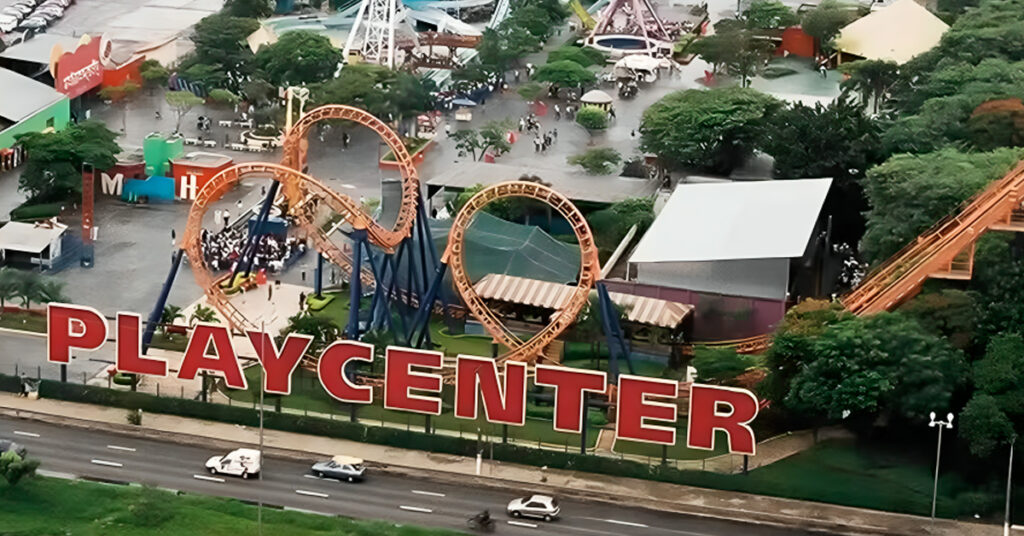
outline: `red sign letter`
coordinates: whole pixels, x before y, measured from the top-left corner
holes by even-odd
[[[605,372],[589,371],[546,365],[537,365],[535,372],[535,385],[553,386],[555,390],[554,405],[554,430],[569,433],[579,433],[582,429],[582,424],[584,419],[582,399],[584,391],[603,393],[607,387],[607,378]]]
[[[50,303],[47,307],[47,322],[48,326],[47,335],[48,361],[58,363],[69,363],[72,348],[84,350],[95,350],[101,347],[106,340],[108,327],[106,320],[97,310],[89,307],[55,303]]]
[[[124,373],[148,375],[163,377],[167,376],[168,366],[167,361],[163,359],[142,357],[141,340],[142,329],[141,325],[142,320],[140,315],[129,313],[118,313],[116,322],[117,336],[116,344],[117,352],[115,366],[118,372]]]
[[[178,374],[179,379],[194,379],[199,369],[223,373],[227,386],[236,389],[247,389],[247,383],[238,363],[231,341],[231,335],[226,327],[200,323],[194,329],[186,349]],[[212,356],[206,353],[207,348],[212,339],[215,352]]]
[[[313,340],[311,336],[291,333],[287,335],[281,352],[279,354],[274,339],[264,332],[250,331],[247,334],[264,369],[264,388],[266,392],[284,395],[290,395],[291,387],[291,377],[300,360]]]
[[[750,392],[743,389],[708,385],[692,384],[689,403],[689,423],[687,435],[687,444],[689,448],[710,450],[714,448],[714,430],[724,430],[727,434],[730,453],[755,455],[756,442],[753,431],[748,425],[756,417],[759,408],[757,398]],[[721,406],[726,406],[726,410],[720,410]]]
[[[340,401],[350,403],[370,404],[373,399],[373,391],[371,386],[360,386],[353,383],[345,375],[345,367],[349,361],[363,361],[370,363],[373,359],[373,345],[354,341],[338,341],[326,348],[318,363],[318,376],[323,387],[331,396]]]
[[[441,375],[413,372],[411,366],[441,369],[443,355],[439,352],[402,348],[388,347],[386,351],[385,389],[384,408],[390,409],[437,415],[441,413],[441,398],[409,394],[411,389],[440,393],[442,384]]]
[[[499,383],[497,365],[493,359],[459,355],[457,361],[455,399],[455,417],[466,419],[476,419],[478,406],[477,387],[482,393],[485,417],[488,422],[523,426],[525,422],[526,398],[526,364],[522,362],[506,362],[504,387]]]
[[[674,400],[678,395],[678,381],[626,375],[620,375],[618,385],[617,415],[616,422],[616,438],[643,442],[675,445],[675,426],[657,426],[645,424],[647,419],[665,421],[675,424],[677,417],[677,407],[674,403],[649,401],[648,396],[667,397]]]

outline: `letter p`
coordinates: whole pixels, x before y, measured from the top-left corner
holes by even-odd
[[[101,347],[107,339],[108,325],[106,319],[95,309],[88,307],[54,303],[50,303],[47,307],[47,323],[48,327],[47,336],[48,361],[56,363],[69,363],[72,348],[82,350],[95,350]]]

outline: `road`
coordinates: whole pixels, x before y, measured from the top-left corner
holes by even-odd
[[[507,493],[486,489],[450,485],[368,471],[367,481],[354,484],[316,478],[309,474],[309,464],[267,457],[264,464],[262,482],[225,476],[213,477],[204,471],[205,460],[221,451],[124,436],[108,432],[88,430],[0,417],[0,438],[14,440],[26,446],[31,456],[41,460],[44,474],[141,483],[180,491],[235,498],[322,513],[464,530],[466,517],[488,508],[499,522],[497,533],[513,535],[559,534],[567,535],[706,536],[730,535],[775,536],[810,533],[685,516],[670,513],[572,500],[562,500],[562,518],[549,524],[542,521],[514,520],[505,515],[507,501],[528,492],[510,489]]]

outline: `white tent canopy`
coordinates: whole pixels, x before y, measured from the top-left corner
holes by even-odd
[[[949,26],[914,0],[900,0],[857,20],[843,28],[835,40],[837,49],[842,53],[865,59],[891,61],[901,64],[936,46]]]
[[[581,97],[580,101],[585,104],[596,104],[603,105],[612,103],[613,99],[609,94],[603,91],[595,89],[588,92]]]

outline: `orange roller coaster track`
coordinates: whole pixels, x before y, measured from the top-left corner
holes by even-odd
[[[446,249],[442,259],[450,268],[456,289],[468,309],[495,339],[511,350],[497,358],[500,363],[507,360],[534,362],[541,356],[545,348],[570,326],[588,301],[590,291],[600,275],[598,252],[593,236],[585,218],[567,198],[545,186],[533,182],[512,181],[493,185],[482,190],[472,197],[458,213],[452,225]],[[525,342],[509,330],[487,306],[475,290],[465,268],[465,235],[475,215],[491,202],[510,197],[528,198],[540,201],[552,207],[569,222],[580,246],[580,273],[575,289],[562,309],[556,311],[548,325]]]

